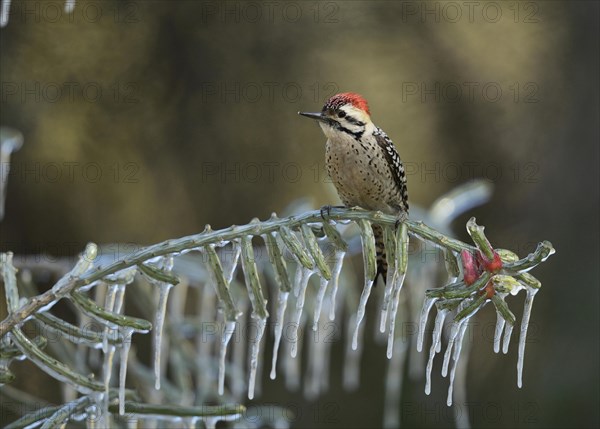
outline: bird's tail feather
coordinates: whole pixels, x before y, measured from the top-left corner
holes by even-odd
[[[379,276],[381,276],[383,280],[384,284],[386,284],[387,277],[388,265],[387,261],[382,227],[378,225],[373,225],[372,227],[375,239],[376,259],[377,265],[377,269],[375,277],[373,280],[374,282],[375,287]]]

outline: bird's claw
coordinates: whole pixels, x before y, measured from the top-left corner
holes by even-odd
[[[408,220],[408,216],[406,212],[401,212],[398,216],[395,222],[395,229],[398,229],[399,225],[407,220]]]
[[[321,207],[320,211],[321,217],[324,221],[328,221],[331,214],[331,209],[334,208],[345,208],[345,206],[338,206],[326,205],[322,207]],[[326,216],[325,214],[326,212]]]
[[[331,211],[332,206],[330,205],[326,205],[322,207],[321,206],[320,212],[321,218],[325,221],[327,221],[329,219]],[[325,212],[327,213],[325,216]]]

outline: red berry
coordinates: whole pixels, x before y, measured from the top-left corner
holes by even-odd
[[[461,257],[463,266],[463,275],[464,281],[466,285],[471,285],[476,281],[479,276],[480,271],[476,261],[472,253],[467,250],[462,249],[461,253]]]
[[[486,299],[491,299],[493,295],[494,296],[496,292],[491,281],[489,282],[488,282],[482,292],[485,293]]]
[[[493,255],[494,255],[492,260],[489,259],[480,251],[477,252],[477,259],[481,266],[487,271],[491,273],[496,273],[501,269],[503,265],[500,257],[497,252],[493,249]]]

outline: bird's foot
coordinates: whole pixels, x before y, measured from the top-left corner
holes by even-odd
[[[322,207],[321,208],[320,210],[321,218],[325,221],[329,220],[329,218],[331,214],[331,209],[334,208],[345,208],[345,206],[338,206],[326,205]]]
[[[399,227],[400,223],[402,223],[408,220],[408,215],[406,212],[402,212],[400,213],[399,213],[395,222],[395,227],[396,229]]]

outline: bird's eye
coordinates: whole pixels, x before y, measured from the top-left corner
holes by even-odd
[[[338,117],[340,118],[344,118],[346,116],[346,112],[344,111],[339,111],[338,113]]]

